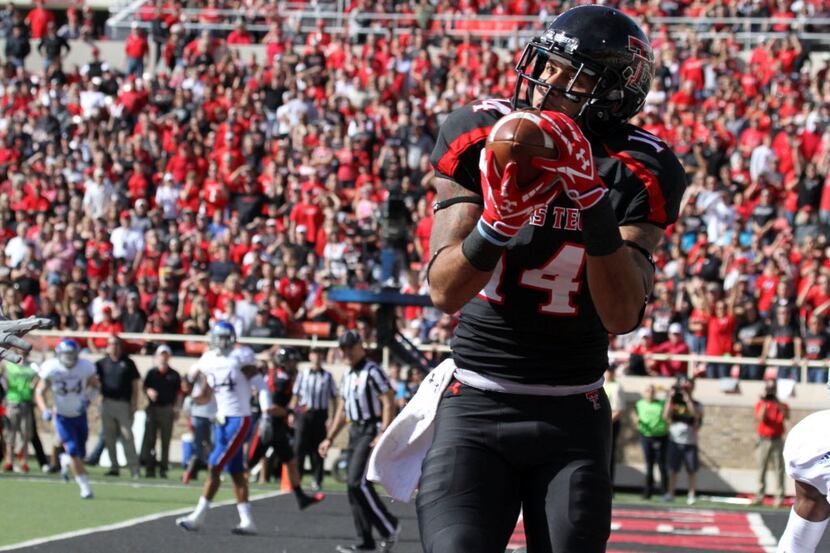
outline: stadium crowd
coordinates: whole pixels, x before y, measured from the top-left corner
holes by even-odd
[[[64,24],[40,5],[25,15],[11,6],[0,14],[6,42],[0,87],[0,293],[9,318],[38,314],[52,319],[57,328],[83,331],[205,334],[213,321],[228,320],[241,336],[334,335],[356,325],[371,340],[372,310],[327,299],[330,288],[385,286],[422,294],[431,223],[430,159],[438,127],[452,110],[476,98],[512,96],[514,56],[468,34],[457,40],[432,32],[418,17],[409,34],[337,34],[322,26],[307,34],[266,15],[273,28],[258,41],[266,44],[265,64],[244,58],[233,45],[243,43],[245,19],[232,32],[189,32],[175,16],[182,3],[147,4],[133,28],[124,45],[128,64],[112,68],[95,48],[88,63],[73,67],[63,59],[73,38],[95,36],[91,18],[71,9]],[[646,24],[657,56],[657,75],[644,112],[633,121],[666,142],[684,161],[690,184],[679,222],[669,228],[657,257],[658,280],[642,331],[618,339],[614,347],[641,354],[659,352],[762,357],[762,364],[741,366],[742,378],[762,378],[764,359],[825,358],[830,343],[825,328],[830,309],[830,258],[825,229],[830,220],[829,66],[810,53],[819,47],[790,34],[768,38],[745,50],[731,27],[721,25],[712,40],[691,29],[673,35],[668,27]],[[765,15],[788,18],[825,13],[824,2],[757,2],[623,3],[635,15]],[[415,14],[474,10],[480,13],[556,13],[559,2],[467,2],[353,2],[350,11],[408,10]],[[417,343],[445,343],[452,334],[454,318],[429,308],[409,307],[399,311],[399,327]],[[685,362],[640,359],[628,371],[673,376],[686,370]],[[385,247],[401,250],[401,273],[381,283],[380,251]],[[390,201],[405,205],[405,237],[390,238]],[[29,39],[45,59],[42,71],[25,70]],[[713,377],[731,375],[731,365],[711,364],[700,370]],[[211,9],[242,7],[210,0],[198,17],[211,22]],[[106,338],[81,341],[91,351],[104,351]],[[810,370],[810,380],[826,380],[826,369]],[[161,341],[131,347],[154,352]],[[175,354],[188,346],[169,342]],[[782,366],[780,376],[798,376]]]

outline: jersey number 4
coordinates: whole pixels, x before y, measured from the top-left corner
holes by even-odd
[[[519,277],[519,284],[524,287],[548,293],[548,301],[540,304],[537,309],[541,313],[560,316],[576,315],[579,309],[573,302],[573,296],[580,291],[582,284],[581,277],[585,261],[585,251],[582,245],[566,243],[545,263],[539,268],[523,270]],[[479,294],[489,301],[500,304],[504,303],[504,295],[501,289],[504,276],[503,257],[497,265],[487,284]]]
[[[211,376],[211,387],[214,388],[226,387],[229,391],[233,392],[236,386],[235,382],[230,372],[223,381],[217,383],[215,377]]]

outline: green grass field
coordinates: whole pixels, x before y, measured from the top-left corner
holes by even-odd
[[[0,495],[7,505],[13,504],[14,508],[5,509],[0,521],[0,546],[86,528],[116,523],[135,518],[194,506],[201,492],[203,473],[199,481],[187,486],[181,485],[181,470],[170,471],[170,479],[142,479],[134,481],[124,476],[120,478],[107,478],[103,476],[105,469],[95,467],[89,472],[95,497],[91,501],[80,500],[78,485],[71,479],[67,484],[58,475],[0,475]],[[278,490],[278,483],[267,485],[251,484],[251,497]],[[220,501],[233,499],[230,482],[224,482],[215,500]]]

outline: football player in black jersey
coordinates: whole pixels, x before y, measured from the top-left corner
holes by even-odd
[[[517,65],[518,81],[514,98],[479,100],[452,113],[442,125],[432,158],[437,192],[428,276],[433,303],[447,314],[462,310],[452,345],[456,380],[445,391],[436,416],[434,440],[423,463],[417,504],[423,548],[427,553],[503,553],[521,509],[529,552],[590,553],[604,551],[610,530],[612,484],[609,477],[610,407],[601,387],[607,362],[608,334],[628,333],[638,326],[655,276],[651,256],[668,225],[675,221],[686,182],[684,169],[664,141],[626,122],[642,108],[654,74],[654,58],[647,36],[633,20],[617,10],[601,6],[578,6],[559,15],[541,36],[530,41]],[[508,164],[500,175],[483,146],[494,124],[511,111],[529,107],[543,110],[538,120],[559,151],[557,159],[534,159],[532,164],[544,172],[538,181],[515,186],[515,164]]]
[[[274,453],[281,462],[287,466],[287,474],[298,505],[302,510],[326,498],[321,491],[308,496],[301,487],[301,479],[299,469],[289,435],[288,418],[293,413],[289,406],[293,393],[293,384],[301,357],[296,349],[290,347],[280,348],[275,357],[275,363],[270,366],[264,379],[272,395],[272,409],[270,415],[266,413],[261,415],[257,432],[253,437],[249,450],[249,466],[253,467],[262,460],[269,448],[273,448]],[[262,471],[267,471],[270,460],[266,459],[262,467]]]

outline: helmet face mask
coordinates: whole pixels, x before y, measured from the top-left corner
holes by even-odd
[[[527,45],[516,67],[519,78],[527,83],[526,99],[529,104],[534,105],[534,94],[538,88],[543,91],[540,107],[544,107],[552,92],[557,92],[566,99],[576,104],[585,101],[589,101],[598,97],[598,92],[605,77],[597,77],[603,74],[602,68],[587,61],[578,62],[553,50],[532,43]],[[572,68],[573,75],[564,89],[542,79],[546,65],[551,62],[556,63],[559,67]],[[589,91],[580,91],[576,85],[584,74],[595,82]],[[515,92],[520,93],[519,86]],[[527,68],[532,71],[527,74]]]
[[[223,354],[227,354],[232,351],[236,343],[236,334],[233,326],[226,322],[219,322],[211,329],[210,338],[210,345],[212,349],[217,349]]]
[[[72,369],[77,363],[79,358],[80,348],[78,344],[74,340],[66,339],[60,342],[56,347],[55,352],[59,362],[68,369]]]
[[[605,132],[631,118],[643,107],[654,73],[654,57],[646,35],[634,21],[618,10],[602,6],[592,5],[573,8],[558,16],[548,27],[544,34],[531,40],[525,49],[516,67],[518,77],[513,99],[514,109],[518,106],[525,83],[524,100],[534,105],[534,91],[542,92],[542,107],[553,92],[573,103],[583,103],[574,117],[586,130],[598,133]],[[556,86],[541,79],[545,66],[550,61],[574,72],[566,87]],[[588,90],[581,90],[577,85],[582,75],[593,78],[593,86]]]

